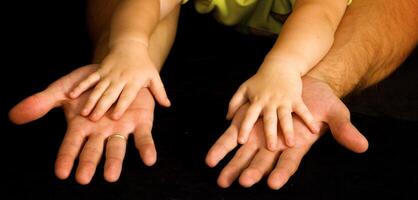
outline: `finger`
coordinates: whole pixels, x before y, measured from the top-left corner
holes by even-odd
[[[244,114],[248,107],[247,103],[241,107],[238,110],[232,121],[230,126],[228,128],[222,135],[215,143],[211,148],[208,153],[206,157],[206,162],[209,167],[212,167],[216,166],[219,162],[221,160],[231,151],[238,145],[237,140],[239,128],[239,126],[242,122],[244,115]]]
[[[12,108],[9,113],[9,117],[12,122],[16,124],[24,124],[33,121],[42,117],[46,114],[52,109],[61,105],[62,100],[65,98],[59,93],[47,89],[43,91],[33,95],[25,99]]]
[[[359,153],[365,152],[368,148],[368,142],[366,138],[362,135],[350,121],[350,112],[342,102],[338,107],[334,107],[331,112],[327,117],[327,122],[331,130],[333,136],[340,144],[353,151]]]
[[[12,108],[9,113],[9,117],[11,121],[17,124],[23,124],[40,118],[43,116],[53,108],[61,106],[65,99],[67,99],[66,93],[72,88],[72,86],[84,78],[86,74],[89,74],[97,68],[97,65],[93,64],[94,65],[88,65],[84,67],[79,68],[66,75],[49,85],[48,88],[43,91],[29,97],[25,99]]]
[[[103,94],[93,111],[90,117],[91,120],[96,121],[100,119],[109,109],[117,100],[119,96],[125,85],[124,83],[113,83],[115,84],[111,84]]]
[[[252,146],[248,145],[244,145],[238,150],[231,161],[224,167],[219,176],[217,181],[219,186],[223,188],[225,188],[229,187],[232,183],[241,173],[249,164],[252,159],[258,150]]]
[[[146,123],[140,122],[134,132],[135,145],[138,150],[143,161],[145,165],[150,166],[154,165],[157,159],[157,153],[155,147],[154,140],[153,140],[151,131],[152,129],[152,122],[150,123]]]
[[[230,119],[234,116],[235,113],[247,100],[245,96],[246,91],[246,87],[242,86],[240,86],[237,91],[233,96],[230,101],[228,108],[227,117],[225,118]]]
[[[260,113],[262,109],[262,106],[256,103],[254,103],[249,107],[247,111],[244,119],[242,123],[238,138],[238,142],[242,144],[244,144],[248,139],[250,133],[255,123],[259,117]]]
[[[80,131],[73,131],[69,129],[65,135],[62,143],[58,152],[58,153],[55,164],[55,173],[57,177],[61,179],[65,179],[69,176],[74,164],[74,162],[77,157],[82,146],[84,141],[85,133],[84,133]]]
[[[70,98],[76,98],[82,93],[91,87],[95,84],[100,80],[101,76],[99,72],[95,72],[90,75],[84,80],[75,87],[70,93]]]
[[[131,104],[135,99],[136,98],[139,91],[141,88],[137,86],[139,85],[133,84],[127,84],[125,88],[123,90],[115,107],[113,114],[113,119],[117,120],[121,118],[123,114],[128,109]]]
[[[95,106],[98,101],[102,95],[110,85],[110,81],[108,80],[101,80],[96,86],[93,91],[90,95],[88,100],[85,105],[81,113],[84,116],[88,116]]]
[[[297,103],[294,108],[294,112],[300,117],[312,132],[313,133],[319,133],[319,126],[318,124],[315,120],[313,116],[307,107],[303,102],[299,102],[301,103]]]
[[[277,118],[277,114],[275,109],[266,109],[264,112],[263,117],[264,127],[266,139],[266,144],[269,150],[273,151],[277,150],[277,124],[278,126]]]
[[[207,165],[210,167],[215,167],[219,162],[221,160],[231,151],[238,145],[237,140],[238,131],[238,127],[235,125],[231,125],[225,132],[215,143],[209,150],[205,160]]]
[[[159,75],[158,75],[153,79],[151,81],[151,85],[150,89],[157,102],[161,105],[167,107],[169,107],[171,104],[170,100],[169,100],[167,95],[163,84],[161,79]]]
[[[280,154],[277,152],[272,152],[266,149],[261,149],[256,155],[252,161],[251,162],[248,168],[244,170],[239,179],[240,184],[244,187],[250,187],[261,180],[263,177],[265,175],[272,170],[273,167],[277,157]]]
[[[105,139],[103,136],[99,135],[94,135],[89,137],[79,157],[79,163],[78,167],[76,171],[76,178],[77,182],[83,185],[90,183],[91,180],[94,174],[103,152],[104,141]]]
[[[120,176],[122,169],[123,161],[125,156],[126,150],[127,141],[123,138],[115,137],[110,137],[107,139],[106,148],[106,158],[104,168],[104,177],[107,181],[112,182],[114,182],[118,180]],[[129,136],[125,136],[126,138]]]
[[[307,150],[303,148],[289,148],[285,150],[284,150],[280,156],[276,166],[271,173],[268,179],[268,183],[269,187],[276,190],[281,188],[284,184],[286,184],[290,177],[295,173],[299,166],[301,161]]]
[[[280,125],[283,135],[284,136],[286,145],[290,147],[293,147],[295,142],[294,141],[294,134],[292,118],[291,110],[287,107],[280,107],[277,112],[278,117],[279,119]]]

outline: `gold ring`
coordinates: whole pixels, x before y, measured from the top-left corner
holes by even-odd
[[[127,137],[123,136],[125,135],[119,134],[113,134],[111,135],[106,139],[109,140],[112,138],[116,138],[121,139],[125,141],[127,141]]]

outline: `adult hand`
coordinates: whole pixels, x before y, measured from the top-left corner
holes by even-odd
[[[80,68],[61,78],[53,83],[46,89],[25,99],[14,107],[9,114],[11,120],[17,124],[23,124],[40,118],[52,109],[58,107],[63,107],[68,125],[67,131],[65,135],[57,156],[55,167],[56,176],[62,179],[67,179],[73,167],[75,158],[79,157],[79,163],[76,172],[76,180],[81,184],[88,184],[91,180],[105,148],[105,154],[106,158],[104,170],[104,176],[107,181],[112,182],[118,180],[122,169],[122,165],[126,149],[126,140],[133,131],[136,146],[145,164],[149,166],[153,165],[156,161],[156,152],[151,133],[153,121],[153,114],[155,103],[151,93],[146,89],[142,89],[121,119],[117,121],[113,121],[108,114],[95,123],[80,115],[80,111],[87,100],[89,96],[89,91],[76,99],[71,99],[67,97],[67,93],[71,91],[78,83],[92,73],[97,70],[97,65],[89,65]],[[110,137],[107,141],[107,137],[117,133],[120,137]]]
[[[368,147],[368,143],[365,137],[351,124],[349,111],[340,99],[335,96],[332,90],[327,84],[307,76],[303,78],[303,99],[305,103],[314,116],[316,120],[321,122],[321,134],[312,134],[302,121],[297,116],[293,116],[295,133],[295,146],[291,147],[287,147],[284,142],[282,134],[279,132],[278,143],[279,147],[277,151],[268,151],[265,145],[264,133],[262,120],[259,119],[250,134],[249,141],[240,147],[230,162],[224,167],[219,176],[218,181],[218,185],[224,188],[229,187],[235,179],[239,178],[239,183],[245,187],[249,187],[261,180],[262,177],[269,174],[268,185],[273,189],[280,189],[296,171],[303,157],[314,143],[324,134],[328,124],[335,139],[345,147],[355,152],[360,153],[366,151]],[[224,156],[238,146],[237,141],[238,131],[249,105],[245,105],[240,108],[234,117],[230,126],[220,138],[216,142],[209,151],[206,158],[206,163],[211,167],[215,167]]]

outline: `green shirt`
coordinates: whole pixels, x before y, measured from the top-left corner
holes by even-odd
[[[238,25],[239,29],[244,32],[253,31],[268,33],[273,33],[277,34],[279,33],[286,18],[291,12],[296,0],[195,0],[195,8],[200,13],[213,13],[216,19],[223,24],[233,26]],[[183,0],[183,3],[187,2],[189,0]],[[348,4],[350,4],[352,0],[348,0]]]

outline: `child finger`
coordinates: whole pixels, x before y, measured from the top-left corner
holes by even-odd
[[[168,107],[171,105],[170,100],[169,100],[163,84],[161,79],[159,75],[158,75],[153,79],[151,81],[150,89],[158,103],[163,106]]]
[[[111,84],[103,94],[97,104],[90,118],[91,120],[96,121],[100,119],[109,109],[117,100],[122,90],[125,85],[124,83],[113,83],[115,84]]]
[[[69,94],[70,98],[76,98],[82,93],[91,87],[99,81],[101,77],[99,73],[97,72],[93,72],[95,73],[90,74],[87,78],[77,85]]]
[[[89,115],[102,95],[110,85],[110,81],[106,80],[101,80],[96,86],[93,91],[90,95],[81,113],[84,117],[85,116]]]
[[[112,116],[115,120],[119,119],[128,108],[130,105],[135,99],[138,93],[141,88],[139,85],[133,84],[129,84],[123,89],[115,108]]]
[[[279,107],[277,111],[277,114],[279,119],[280,125],[283,135],[285,139],[285,143],[290,147],[294,146],[294,136],[291,109],[288,107]]]
[[[265,132],[267,149],[274,151],[277,149],[277,122],[278,124],[276,110],[274,109],[266,109],[263,114],[263,119]]]
[[[245,96],[246,91],[246,87],[240,86],[238,90],[236,92],[231,99],[228,107],[227,118],[227,119],[231,119],[234,115],[235,113],[247,100]]]
[[[248,139],[250,133],[262,110],[262,106],[256,103],[253,103],[249,108],[246,113],[244,120],[243,120],[239,134],[238,140],[240,144],[244,144]]]
[[[300,102],[299,104],[298,102],[294,108],[294,112],[303,120],[310,130],[314,133],[319,133],[319,128],[313,116],[307,107],[303,102]]]

